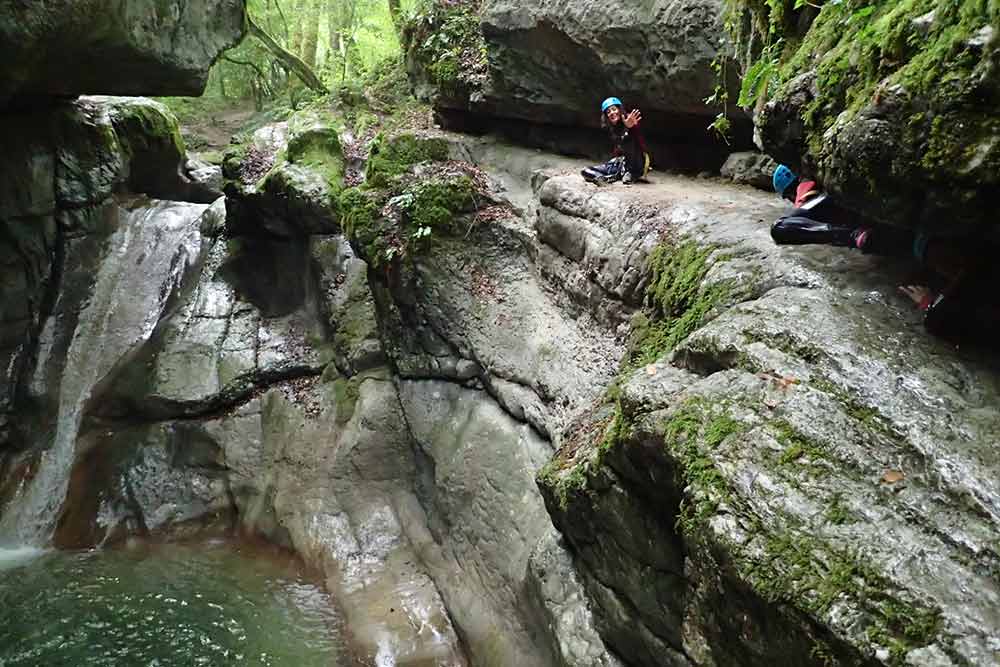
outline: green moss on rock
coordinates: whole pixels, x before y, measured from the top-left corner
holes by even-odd
[[[631,367],[651,363],[673,349],[704,323],[713,310],[731,298],[733,290],[730,282],[706,282],[705,278],[713,263],[711,257],[716,248],[710,245],[702,245],[690,240],[679,242],[665,240],[656,247],[650,257],[648,265],[652,277],[645,293],[646,312],[635,319],[630,350]]]
[[[766,149],[786,160],[801,161],[849,203],[884,219],[911,225],[921,223],[934,227],[987,222],[989,216],[982,214],[990,193],[1000,185],[1000,121],[993,109],[1000,93],[998,82],[1000,6],[995,0],[903,0],[896,2],[857,0],[824,3],[801,42],[796,27],[801,10],[794,10],[785,3],[728,0],[732,12],[750,12],[756,35],[740,34],[739,54],[749,39],[785,40],[786,47],[775,67],[768,92],[772,102],[757,119]],[[814,82],[804,96],[797,76],[806,72],[814,72]],[[787,131],[794,124],[803,131]],[[770,51],[760,57],[774,57]]]
[[[180,164],[186,154],[186,150],[176,117],[165,105],[148,99],[110,98],[109,111],[118,138],[130,159],[157,160],[161,162],[171,162],[175,165]]]
[[[407,183],[397,181],[393,190],[375,190],[365,187],[347,189],[340,194],[339,207],[343,228],[363,256],[371,265],[379,267],[426,251],[435,237],[447,236],[463,231],[456,223],[458,217],[473,208],[474,186],[467,175],[450,173]],[[387,204],[393,211],[387,215],[381,215]]]
[[[473,184],[467,176],[459,175],[422,181],[409,190],[412,200],[407,207],[414,231],[426,228],[433,230],[454,231],[453,224],[456,214],[470,209],[473,205]]]
[[[284,157],[290,163],[305,167],[322,175],[330,186],[338,190],[343,186],[344,162],[343,152],[339,136],[341,127],[332,116],[304,113],[293,116],[289,123],[289,138]]]
[[[369,157],[366,168],[366,184],[372,188],[384,188],[389,186],[392,178],[403,174],[416,164],[427,161],[442,161],[448,158],[448,144],[443,138],[422,136],[411,133],[401,133],[396,135],[389,136],[382,134],[378,135],[371,145]]]

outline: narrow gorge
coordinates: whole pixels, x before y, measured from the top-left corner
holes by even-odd
[[[0,665],[61,664],[217,664],[567,667],[1000,664],[1000,373],[994,347],[935,339],[897,287],[913,281],[914,263],[828,246],[775,246],[769,226],[789,208],[770,188],[771,155],[815,175],[860,213],[898,227],[929,225],[991,241],[995,233],[986,203],[996,186],[998,63],[995,2],[877,2],[860,18],[896,30],[894,58],[857,71],[885,82],[874,102],[861,74],[831,82],[831,54],[847,49],[861,3],[757,3],[675,0],[633,6],[577,0],[437,2],[399,21],[405,68],[418,100],[397,119],[365,94],[332,93],[240,131],[209,165],[184,145],[187,134],[167,104],[135,95],[197,95],[207,86],[210,68],[247,34],[247,5],[237,0],[130,0],[79,0],[66,12],[45,4],[0,3],[2,147],[0,151],[0,572],[3,606]],[[647,183],[598,187],[578,174],[607,150],[595,110],[607,90],[640,107],[657,166]],[[55,622],[74,599],[100,598],[90,584],[107,580],[144,605]],[[952,67],[953,98],[912,87],[905,69],[931,55]],[[740,110],[741,72],[770,57],[770,92]],[[169,650],[114,639],[144,608]],[[728,98],[728,143],[704,129],[717,117]],[[860,55],[885,46],[878,31],[854,37]],[[976,136],[942,130],[961,114]],[[88,645],[105,652],[111,662],[83,662]],[[452,34],[458,46],[444,53],[432,36]],[[891,208],[916,190],[923,203]],[[60,642],[82,653],[43,653]]]

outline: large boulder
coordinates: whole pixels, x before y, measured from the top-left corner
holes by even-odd
[[[0,84],[0,109],[17,98],[65,97],[91,93],[134,95],[200,95],[207,81],[209,68],[222,52],[238,43],[245,30],[245,0],[131,0],[123,3],[110,0],[74,0],[60,3],[28,2],[5,2],[0,18],[0,49],[4,54]]]
[[[849,3],[825,3],[802,40],[796,50],[788,50],[785,61],[776,61],[769,100],[756,120],[763,149],[781,161],[799,167],[850,206],[873,217],[895,224],[924,227],[943,234],[997,233],[991,200],[1000,185],[1000,127],[995,109],[1000,98],[1000,16],[995,6],[973,1],[889,3],[857,9]],[[789,33],[793,20],[774,24],[778,34]]]
[[[600,101],[611,94],[642,110],[647,137],[652,141],[658,166],[690,166],[677,148],[694,144],[719,149],[707,127],[722,109],[706,102],[720,84],[734,93],[738,88],[734,67],[722,68],[723,82],[713,66],[728,42],[723,28],[722,3],[717,0],[660,0],[642,4],[593,1],[544,0],[527,4],[506,0],[486,0],[477,11],[474,3],[438,3],[404,30],[408,68],[418,96],[432,101],[448,124],[496,131],[504,128],[494,120],[484,123],[474,119],[486,117],[545,126],[541,137],[519,125],[509,133],[514,141],[540,143],[562,153],[589,153],[605,150],[600,133],[590,134],[591,146],[574,137],[561,137],[558,126],[595,129],[600,125]],[[733,133],[738,144],[748,141],[749,119],[731,106]],[[725,155],[713,155],[698,167],[717,169]]]
[[[226,152],[223,165],[224,189],[227,196],[228,232],[234,235],[251,235],[287,238],[311,234],[328,234],[339,232],[338,196],[343,186],[345,162],[340,141],[341,122],[327,113],[305,111],[294,114],[288,121],[259,128],[243,142],[231,146]]]

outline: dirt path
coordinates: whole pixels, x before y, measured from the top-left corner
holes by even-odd
[[[252,106],[239,106],[209,114],[204,117],[191,119],[182,124],[182,132],[190,149],[198,152],[221,151],[230,143],[231,137],[243,128],[256,112]]]

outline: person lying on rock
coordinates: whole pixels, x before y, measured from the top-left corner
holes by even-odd
[[[866,254],[913,258],[933,273],[930,280],[937,286],[911,285],[900,286],[900,291],[912,300],[924,314],[924,325],[931,334],[954,340],[991,340],[1000,324],[1000,301],[992,290],[1000,278],[1000,266],[991,260],[1000,251],[966,239],[932,237],[924,233],[902,228],[860,222],[858,216],[840,205],[822,191],[814,180],[802,180],[786,165],[778,165],[772,179],[774,190],[796,207],[789,215],[781,217],[772,225],[771,234],[776,244],[823,244],[857,249]]]
[[[609,131],[613,147],[612,159],[602,164],[586,168],[581,172],[584,179],[600,185],[612,183],[619,180],[626,184],[644,180],[649,170],[651,159],[640,127],[641,113],[637,108],[625,113],[621,100],[616,97],[609,97],[602,102],[602,110],[601,125]]]
[[[872,225],[861,221],[856,214],[836,203],[834,199],[823,192],[814,180],[801,180],[787,165],[778,165],[772,176],[772,182],[776,192],[794,204],[795,208],[791,213],[778,219],[771,227],[772,239],[779,245],[821,244],[858,249],[867,254],[908,256],[913,232],[893,227]]]

